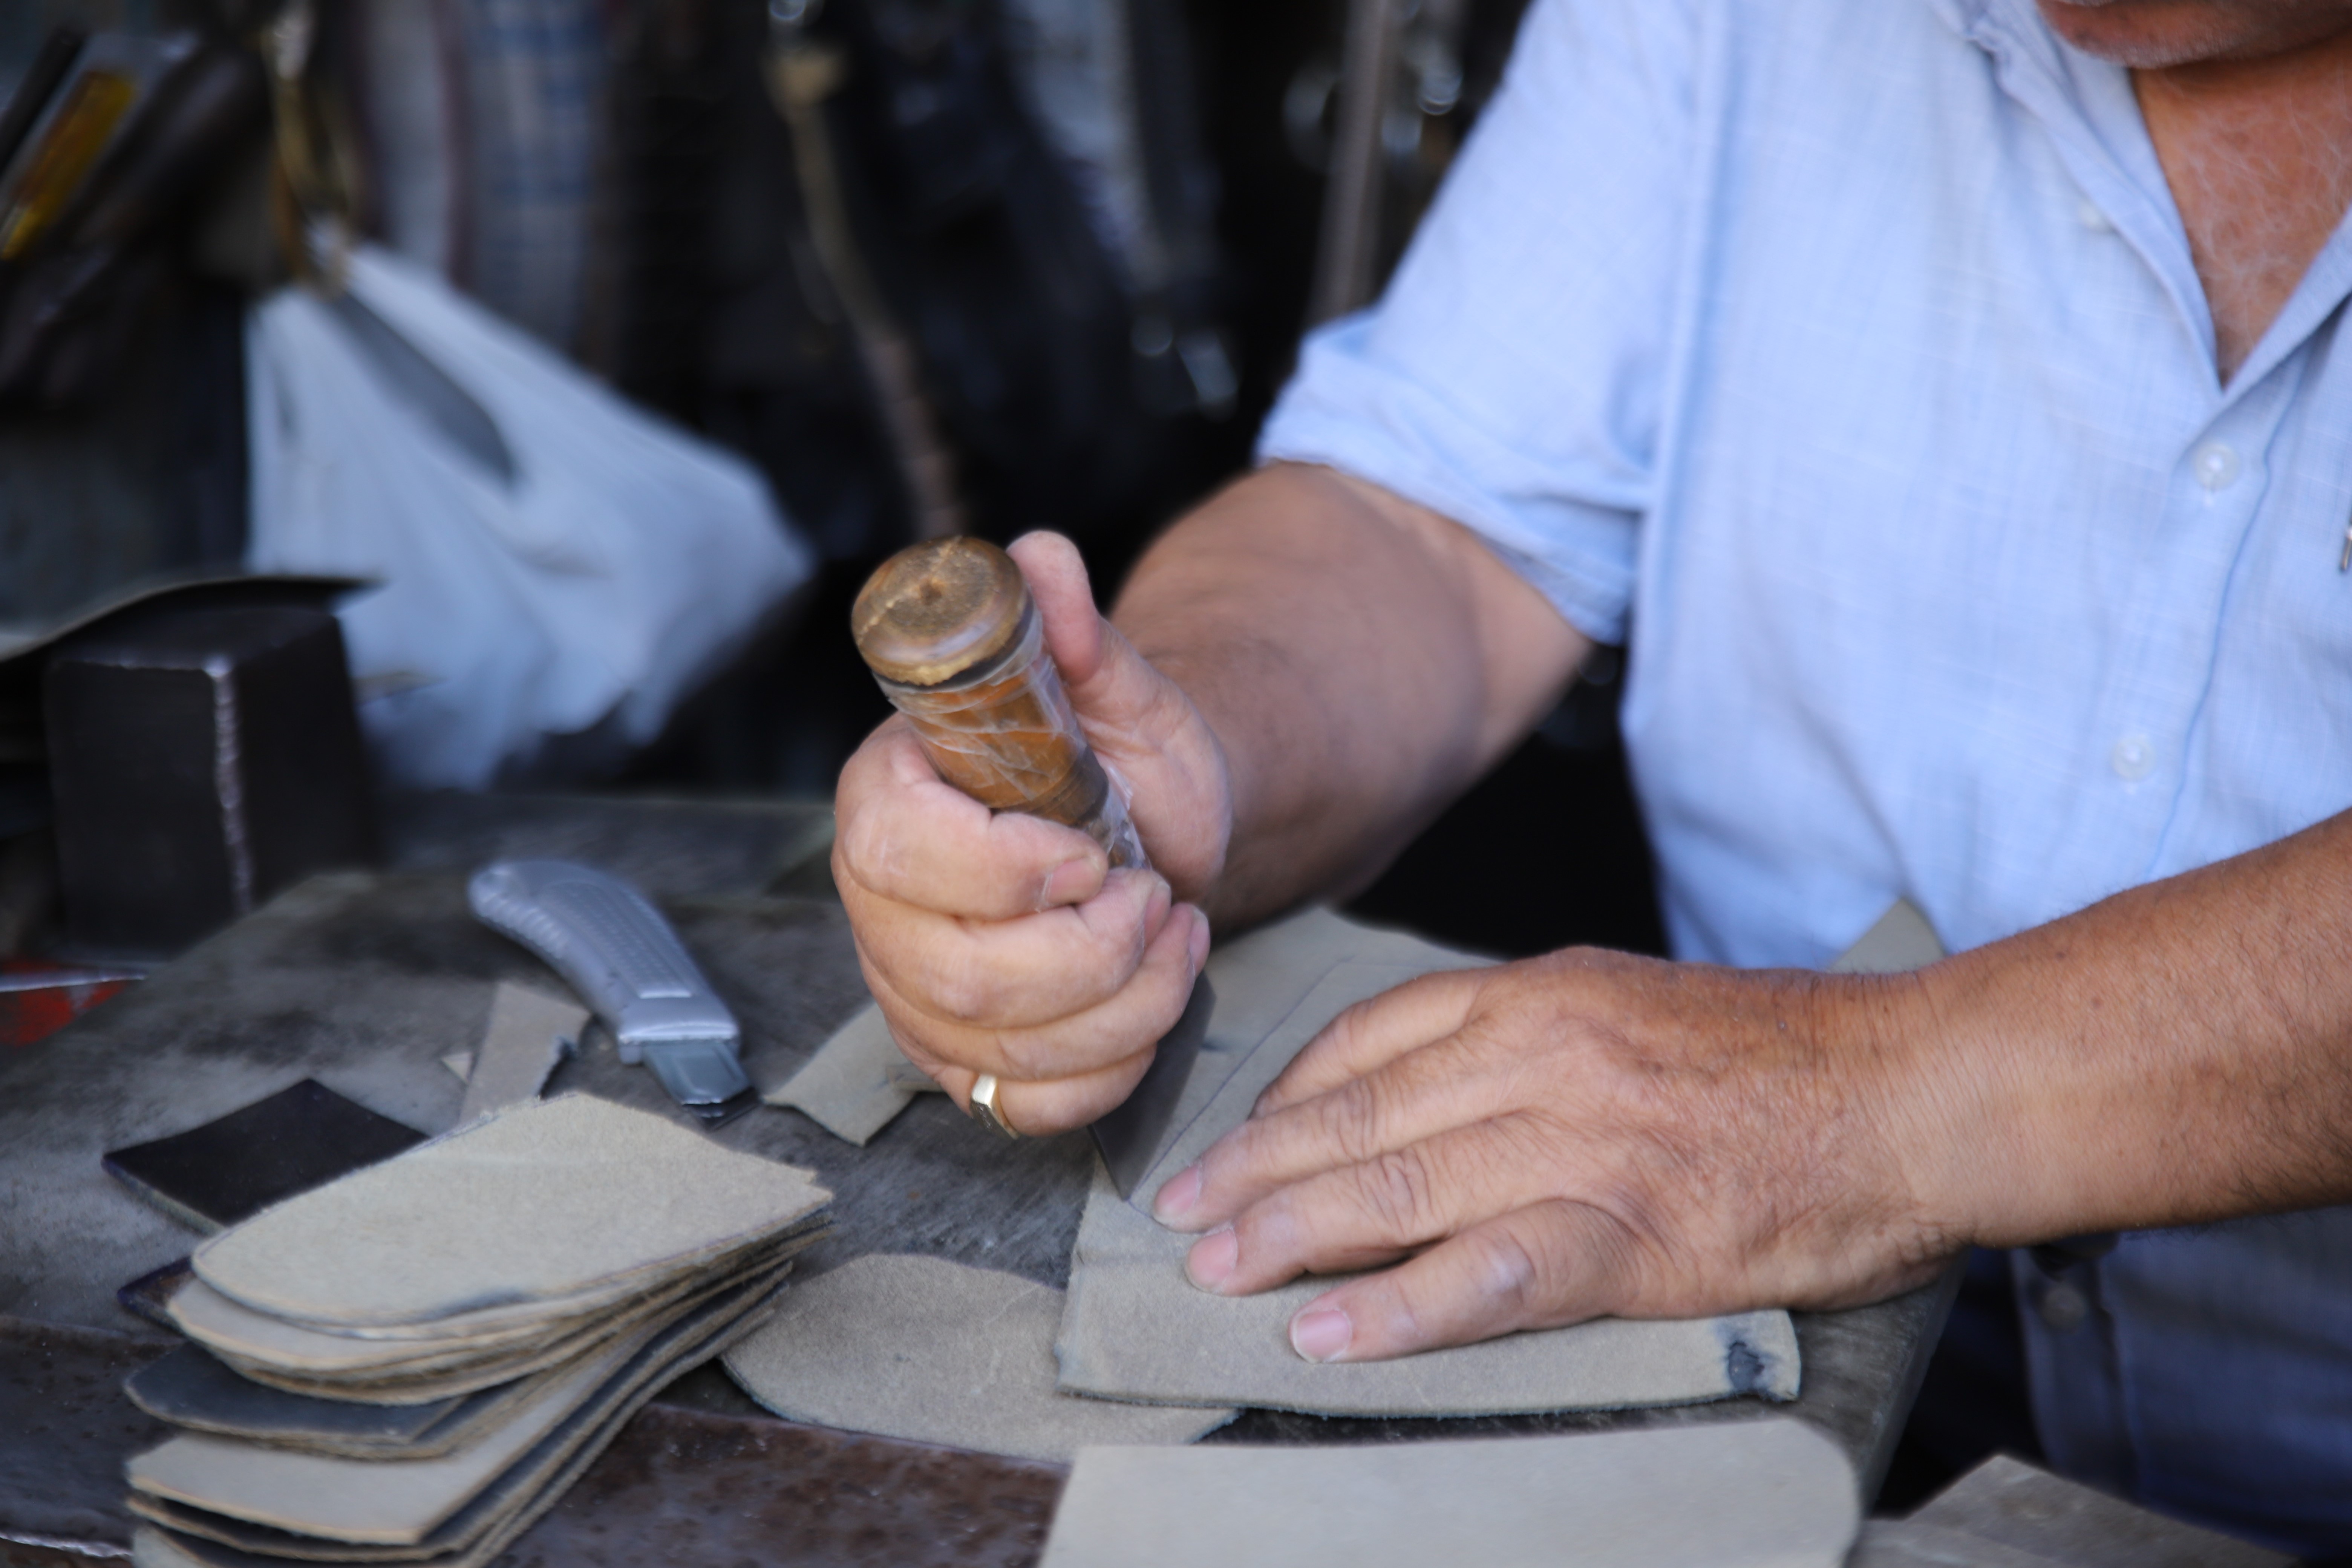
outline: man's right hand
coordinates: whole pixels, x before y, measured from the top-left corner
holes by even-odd
[[[1131,791],[1130,810],[1155,871],[1108,871],[1105,852],[1080,832],[1021,813],[994,814],[938,778],[903,717],[886,721],[847,763],[837,788],[834,876],[851,919],[865,979],[906,1056],[965,1106],[979,1074],[1000,1079],[999,1111],[1018,1131],[1037,1135],[1085,1125],[1122,1101],[1150,1065],[1154,1046],[1181,1015],[1209,948],[1209,923],[1196,904],[1221,872],[1233,826],[1229,777],[1218,741],[1184,691],[1141,658],[1097,613],[1077,550],[1059,535],[1033,532],[1010,547],[1036,599],[1047,644],[1097,756]]]

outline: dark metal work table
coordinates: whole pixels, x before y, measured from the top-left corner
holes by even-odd
[[[159,1435],[117,1392],[121,1373],[168,1342],[114,1304],[115,1287],[185,1254],[195,1238],[119,1188],[99,1167],[102,1151],[192,1127],[310,1076],[376,1110],[433,1133],[453,1122],[463,1087],[439,1058],[475,1041],[498,980],[546,978],[534,959],[475,923],[463,902],[463,868],[497,855],[559,853],[610,865],[649,888],[744,1022],[747,1067],[763,1088],[782,1080],[865,1000],[845,918],[824,881],[824,814],[806,806],[431,798],[394,804],[392,871],[325,877],[298,889],[46,1042],[0,1057],[0,1564],[124,1554],[130,1525],[120,1505],[121,1458]],[[766,1416],[707,1368],[643,1414],[557,1510],[518,1543],[511,1563],[1027,1563],[1039,1549],[1060,1475],[1054,1468],[796,1426]],[[937,1096],[925,1096],[861,1152],[793,1112],[761,1108],[716,1134],[731,1145],[814,1168],[836,1195],[837,1232],[803,1261],[811,1274],[873,1251],[926,1253],[1062,1286],[1093,1157],[1084,1135],[1001,1144]],[[1662,1410],[1439,1420],[1334,1420],[1251,1411],[1212,1441],[1373,1441],[1748,1419],[1779,1408],[1815,1424],[1842,1445],[1874,1490],[1949,1301],[1933,1289],[1857,1311],[1798,1315],[1804,1392],[1793,1406],[1768,1407],[1750,1398]],[[620,1066],[606,1041],[559,1068],[550,1091],[577,1089],[677,1116],[648,1073]]]

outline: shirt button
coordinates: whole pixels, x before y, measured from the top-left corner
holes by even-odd
[[[2137,782],[2147,776],[2155,767],[2156,754],[2154,745],[2146,735],[2134,734],[2125,736],[2116,742],[2110,756],[2110,766],[2118,777],[2128,782]]]
[[[2082,1290],[2069,1283],[2060,1282],[2052,1285],[2042,1293],[2038,1304],[2038,1312],[2047,1326],[2057,1332],[2068,1332],[2081,1326],[2088,1316],[2089,1303]]]
[[[2242,470],[2242,459],[2233,447],[2225,443],[2215,441],[2201,445],[2192,453],[2191,467],[2199,483],[2209,492],[2218,492],[2233,484]]]
[[[2077,218],[2083,227],[2095,234],[2113,233],[2114,226],[2098,205],[2086,196],[2080,201],[2076,212]]]

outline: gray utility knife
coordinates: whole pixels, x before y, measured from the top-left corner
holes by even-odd
[[[479,869],[468,882],[469,903],[477,918],[535,952],[565,978],[614,1034],[624,1063],[648,1065],[673,1098],[712,1127],[757,1104],[757,1096],[739,1060],[740,1027],[660,913],[628,882],[604,871],[563,860],[524,859],[495,862]]]

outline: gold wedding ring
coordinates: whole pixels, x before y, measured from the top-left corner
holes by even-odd
[[[1021,1135],[1008,1123],[999,1104],[1001,1087],[996,1075],[984,1072],[976,1079],[970,1096],[971,1114],[1007,1140],[1018,1139]]]

